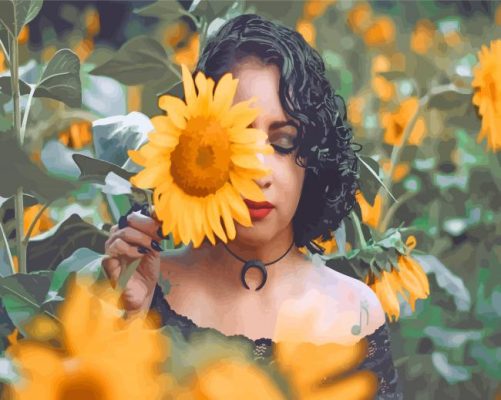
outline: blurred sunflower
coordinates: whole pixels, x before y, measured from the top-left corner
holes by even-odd
[[[90,144],[92,140],[92,123],[89,121],[81,121],[79,122],[73,122],[68,129],[65,130],[60,133],[58,139],[61,143],[70,148],[78,150]]]
[[[363,113],[366,103],[366,99],[362,96],[354,96],[349,98],[347,106],[347,113],[348,119],[351,124],[356,127],[361,126],[363,121],[364,111]]]
[[[403,135],[407,125],[413,117],[419,106],[419,100],[415,97],[410,97],[402,102],[396,111],[392,112],[382,112],[380,115],[380,121],[382,126],[385,130],[383,139],[385,143],[395,146],[402,146]],[[420,144],[426,132],[426,125],[423,117],[418,117],[408,139],[408,143],[416,146]]]
[[[397,259],[397,265],[392,266],[391,272],[383,271],[379,278],[370,271],[364,282],[369,285],[375,293],[381,302],[383,308],[390,319],[398,320],[400,313],[400,307],[397,294],[399,294],[408,302],[413,312],[415,309],[415,303],[417,299],[426,299],[430,292],[428,278],[420,265],[412,258],[408,255],[400,254]],[[406,242],[406,246],[411,250],[415,247],[416,241],[414,236],[409,236]]]
[[[390,17],[386,16],[383,16],[376,19],[366,30],[363,35],[364,40],[367,46],[371,47],[375,47],[384,45],[394,42],[396,30],[394,21]]]
[[[172,60],[175,64],[180,65],[186,64],[190,71],[194,69],[198,60],[199,55],[199,51],[200,41],[198,33],[193,33],[190,37],[186,46],[176,49],[172,56]]]
[[[379,223],[381,216],[382,202],[382,198],[380,194],[376,195],[373,205],[368,202],[360,191],[357,191],[356,196],[356,200],[361,208],[362,218],[362,222],[374,228],[376,228]]]
[[[309,19],[313,19],[323,15],[330,6],[335,3],[336,0],[306,0],[304,3],[303,14],[305,18]]]
[[[392,64],[390,58],[381,54],[376,56],[372,59],[371,68],[371,86],[377,96],[383,101],[390,101],[395,95],[396,91],[394,83],[388,80],[383,76],[378,73],[392,71]]]
[[[316,29],[313,23],[310,21],[306,19],[301,19],[297,21],[296,28],[297,32],[299,32],[310,46],[315,47],[316,37]]]
[[[348,12],[347,22],[352,31],[358,34],[362,34],[369,28],[372,17],[372,9],[370,4],[366,2],[356,2],[353,8]]]
[[[398,163],[394,169],[391,177],[393,182],[397,183],[407,176],[410,170],[410,166],[408,162],[401,162],[403,163]],[[391,166],[391,160],[387,159],[386,159],[382,162],[382,169],[388,174],[390,170]]]
[[[107,294],[108,300],[102,301],[90,291],[88,283],[78,284],[73,282],[68,289],[68,296],[59,311],[62,324],[55,327],[56,322],[44,320],[39,322],[36,336],[18,341],[7,348],[6,355],[13,360],[19,371],[21,379],[18,383],[9,386],[9,399],[16,400],[34,399],[47,400],[92,400],[137,399],[141,398],[160,399],[172,386],[173,382],[169,376],[159,373],[157,368],[167,355],[169,344],[159,330],[152,329],[140,318],[129,321],[123,320],[113,305],[117,302],[116,294]],[[41,340],[40,334],[58,339],[61,346],[55,347]]]
[[[0,48],[0,72],[4,71],[6,69],[5,56],[2,50]]]
[[[472,84],[475,91],[473,98],[473,104],[479,108],[479,113],[482,118],[482,123],[480,132],[477,138],[477,143],[487,137],[487,147],[496,152],[501,150],[501,38],[491,42],[489,48],[483,45],[478,54],[479,61],[478,65],[474,68],[474,77]]]
[[[433,44],[436,28],[432,21],[426,19],[422,19],[417,22],[413,32],[411,36],[410,45],[411,49],[416,53],[421,55],[426,54]]]
[[[199,71],[194,82],[187,67],[183,64],[182,69],[184,91],[186,102],[168,95],[159,98],[159,107],[167,112],[167,116],[155,116],[151,120],[155,130],[149,134],[149,142],[138,150],[129,150],[128,154],[133,161],[146,168],[130,179],[131,183],[140,188],[154,188],[154,204],[156,214],[163,223],[162,228],[165,235],[172,232],[175,244],[193,242],[194,247],[199,247],[205,236],[215,245],[215,234],[224,242],[234,239],[236,232],[233,218],[243,226],[252,226],[248,209],[242,197],[256,201],[264,201],[265,197],[254,180],[271,172],[258,160],[257,153],[272,154],[274,149],[265,143],[267,136],[264,131],[248,128],[260,111],[250,105],[254,98],[231,106],[237,88],[238,80],[232,78],[230,73],[223,76],[214,91],[214,81]],[[225,231],[220,223],[223,218]],[[195,91],[195,82],[199,93]]]

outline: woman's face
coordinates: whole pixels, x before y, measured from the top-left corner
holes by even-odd
[[[285,234],[288,229],[292,230],[292,220],[298,205],[304,180],[305,170],[295,163],[296,150],[289,154],[281,154],[276,146],[283,148],[289,148],[295,144],[294,140],[299,133],[296,128],[297,123],[287,115],[282,107],[279,96],[279,82],[280,76],[279,69],[274,65],[265,66],[257,58],[247,58],[235,66],[231,71],[234,77],[239,79],[237,91],[234,100],[234,104],[253,97],[257,99],[253,104],[260,109],[260,113],[250,127],[267,132],[269,143],[275,147],[274,155],[258,155],[266,166],[272,170],[271,174],[256,181],[263,192],[267,201],[274,206],[266,216],[264,212],[250,208],[253,227],[245,227],[236,223],[236,241],[251,245],[258,245],[264,242],[268,242],[281,234]]]

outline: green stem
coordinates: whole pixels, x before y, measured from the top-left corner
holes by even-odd
[[[11,87],[14,112],[14,131],[18,141],[18,144],[22,149],[23,145],[23,138],[21,134],[21,123],[20,100],[19,75],[19,59],[17,38],[9,34],[9,40],[11,44],[10,48],[11,52]],[[19,272],[25,274],[27,271],[26,248],[23,244],[24,224],[23,190],[22,186],[18,186],[15,197],[16,238],[17,253],[19,264]]]
[[[2,240],[6,250],[9,261],[9,264],[11,268],[11,274],[14,274],[15,272],[14,267],[14,263],[13,261],[11,252],[9,247],[7,238],[4,231],[2,223],[0,221],[0,232],[2,236]]]
[[[355,211],[352,210],[350,213],[351,220],[353,221],[353,224],[358,237],[359,242],[361,247],[361,249],[363,249],[367,247],[367,243],[363,233],[361,223]]]
[[[27,102],[25,108],[22,122],[20,131],[21,141],[24,142],[25,134],[27,123],[29,113],[33,96],[35,91],[35,85],[30,85],[30,91]]]

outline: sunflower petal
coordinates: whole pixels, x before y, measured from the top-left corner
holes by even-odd
[[[225,233],[222,227],[220,219],[221,219],[221,215],[218,209],[217,203],[216,201],[217,199],[215,195],[210,195],[207,199],[207,214],[209,223],[212,230],[224,243],[227,243],[227,238]]]
[[[239,103],[230,108],[230,109],[222,118],[221,125],[224,127],[228,127],[232,126],[236,129],[244,129],[248,127],[256,118],[259,114],[261,110],[256,107],[250,107],[250,104],[254,101],[254,97],[252,99],[245,101]]]
[[[227,184],[226,187],[227,187],[226,191],[227,193],[226,197],[230,200],[229,203],[231,210],[232,208],[234,218],[237,222],[243,226],[247,227],[251,227],[252,223],[250,217],[249,211],[245,203],[239,194],[235,190],[231,185]]]
[[[157,116],[153,116],[150,120],[154,128],[154,131],[160,134],[175,137],[180,137],[181,132],[173,122],[171,118],[167,116],[163,115],[159,115]]]
[[[230,134],[230,138],[231,142],[238,144],[250,144],[254,143],[265,142],[268,138],[267,133],[261,130],[252,128],[248,128],[244,129],[229,129]]]
[[[238,79],[233,79],[231,73],[227,73],[218,82],[214,96],[213,109],[214,112],[219,113],[219,115],[225,115],[228,111],[231,105],[237,89],[238,83]]]
[[[193,104],[194,104],[196,100],[196,96],[195,87],[192,75],[186,66],[187,65],[181,64],[184,93],[184,96],[188,107]]]
[[[184,129],[186,126],[186,122],[185,117],[187,116],[188,112],[186,105],[183,101],[176,97],[168,95],[164,95],[159,98],[158,103],[159,108],[166,111],[169,117],[176,126],[180,129]]]
[[[261,189],[253,180],[247,179],[232,171],[230,171],[230,179],[232,184],[235,188],[244,198],[255,201],[267,201]]]
[[[243,168],[249,168],[259,170],[265,170],[265,168],[261,161],[258,159],[256,155],[242,154],[232,154],[231,157],[231,161],[236,165]]]
[[[175,147],[179,142],[178,138],[171,136],[166,135],[164,134],[160,134],[156,132],[152,132],[149,134],[149,138],[150,142],[157,146],[171,149]]]
[[[218,203],[225,227],[226,233],[229,240],[233,240],[236,235],[236,231],[230,208],[229,201],[224,195],[222,191],[216,192],[216,196],[218,199]]]
[[[130,178],[130,182],[136,186],[143,189],[156,187],[164,181],[166,175],[168,175],[168,169],[166,163],[159,163],[158,165],[152,166],[147,167],[139,172],[138,174]]]

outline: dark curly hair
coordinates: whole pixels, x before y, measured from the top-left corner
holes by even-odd
[[[322,59],[318,52],[306,43],[300,34],[278,23],[272,22],[254,14],[244,14],[227,21],[214,36],[209,39],[199,59],[194,75],[199,71],[217,81],[237,63],[247,57],[254,56],[261,60],[265,65],[274,64],[280,69],[279,95],[282,105],[286,112],[300,123],[298,134],[298,147],[295,157],[295,163],[306,169],[304,184],[297,210],[293,218],[294,242],[297,247],[306,246],[311,253],[323,253],[323,248],[316,245],[313,240],[321,236],[323,240],[331,239],[333,231],[338,228],[343,218],[348,214],[355,204],[355,193],[358,188],[358,160],[355,153],[360,147],[356,150],[352,148],[352,131],[346,120],[346,108],[343,98],[335,93],[325,75],[325,67]]]

